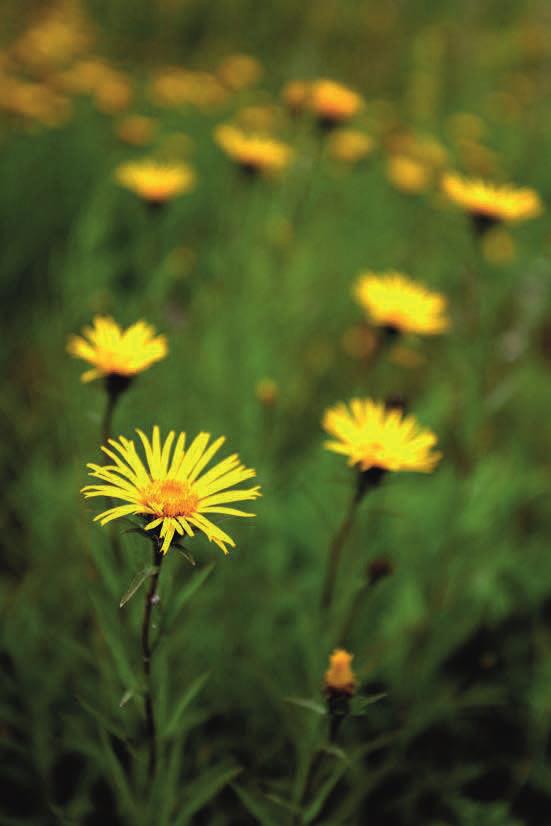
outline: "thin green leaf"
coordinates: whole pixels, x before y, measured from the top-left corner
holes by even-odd
[[[281,822],[280,817],[273,812],[273,802],[268,800],[267,796],[256,790],[246,789],[242,786],[238,784],[232,784],[232,788],[239,798],[247,810],[261,826],[280,826]]]
[[[320,702],[307,698],[285,697],[284,701],[308,710],[313,712],[321,716],[326,715],[327,713],[326,707]]]
[[[148,578],[158,571],[157,566],[147,566],[136,574],[132,580],[128,589],[120,600],[119,607],[122,608],[136,593]]]
[[[303,816],[304,823],[308,824],[315,820],[322,810],[324,804],[331,793],[349,766],[347,763],[339,762],[335,771],[330,774],[326,781],[322,784],[310,805],[305,810]]]
[[[193,816],[218,795],[220,791],[241,773],[242,769],[236,765],[230,767],[226,764],[210,770],[188,784],[190,794],[184,802],[179,816],[174,822],[174,826],[183,826],[191,821]]]
[[[186,710],[196,697],[207,680],[210,672],[201,675],[193,681],[176,706],[173,714],[166,725],[164,732],[164,736],[169,737],[177,731],[181,723],[182,718]]]
[[[208,578],[214,569],[216,563],[211,563],[194,574],[188,584],[172,599],[167,611],[165,624],[168,628],[175,620],[181,610],[196,593]]]

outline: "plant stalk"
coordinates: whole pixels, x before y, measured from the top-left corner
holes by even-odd
[[[321,600],[321,609],[325,612],[329,610],[332,602],[340,562],[345,544],[354,523],[357,508],[360,498],[356,490],[354,492],[342,522],[331,544],[329,554]]]
[[[151,668],[152,652],[150,640],[150,632],[152,612],[152,608],[158,602],[157,590],[161,566],[164,555],[160,549],[160,542],[156,537],[153,547],[153,563],[155,570],[152,576],[145,600],[141,639],[142,647],[143,669],[145,681],[144,712],[149,753],[148,764],[148,778],[153,779],[156,770],[157,760],[157,739],[151,680]]]

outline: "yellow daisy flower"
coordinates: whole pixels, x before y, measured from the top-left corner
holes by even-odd
[[[151,204],[160,205],[191,189],[195,182],[195,173],[190,167],[183,163],[163,163],[151,160],[129,162],[119,165],[115,172],[116,179],[120,184]]]
[[[379,274],[368,272],[359,277],[354,287],[355,298],[367,313],[372,322],[392,333],[398,332],[431,335],[441,333],[449,327],[449,321],[446,313],[447,301],[443,295],[429,290],[422,285],[418,284],[399,272],[391,271]]]
[[[357,687],[357,679],[351,667],[351,663],[354,656],[344,649],[335,649],[329,659],[329,667],[324,676],[324,683],[326,692],[330,694],[336,694],[341,695],[345,694],[350,696],[354,695]]]
[[[89,370],[82,375],[82,381],[87,382],[97,378],[113,376],[129,378],[147,369],[154,363],[164,358],[169,350],[165,336],[156,334],[155,328],[143,321],[139,321],[124,330],[111,317],[95,316],[92,326],[84,327],[82,336],[71,336],[67,346],[68,353],[94,365],[93,369]]]
[[[312,84],[309,96],[309,107],[317,118],[320,125],[326,128],[330,128],[350,120],[358,113],[362,105],[362,98],[355,92],[341,84],[330,80],[320,79]]]
[[[493,185],[482,180],[472,179],[466,179],[454,173],[447,173],[442,180],[442,189],[447,197],[471,215],[478,230],[483,231],[500,222],[517,222],[538,216],[543,209],[540,197],[534,190],[527,188],[516,188],[509,186]]]
[[[440,452],[431,452],[437,441],[436,436],[430,430],[421,428],[413,416],[404,414],[399,407],[388,408],[385,404],[368,399],[353,399],[348,407],[342,402],[324,412],[322,427],[336,440],[325,442],[325,448],[348,457],[348,463],[363,472],[373,470],[382,471],[408,471],[431,472],[442,457]]]
[[[222,124],[215,131],[215,140],[223,150],[240,168],[249,173],[269,175],[280,172],[289,164],[292,156],[292,149],[287,144],[269,137],[253,134],[248,134],[235,127],[228,124]]]
[[[227,555],[227,546],[236,547],[233,539],[208,519],[211,514],[218,514],[248,517],[255,515],[227,506],[232,503],[256,499],[261,495],[259,486],[237,490],[235,486],[255,476],[255,471],[240,464],[237,454],[233,454],[213,466],[206,473],[201,473],[225,441],[223,436],[209,444],[211,434],[200,432],[186,449],[186,434],[181,432],[175,442],[175,432],[171,431],[161,445],[160,427],[154,426],[151,442],[141,430],[136,431],[142,443],[146,461],[139,456],[133,441],[120,436],[118,440],[111,439],[101,448],[113,463],[105,466],[89,463],[90,475],[101,481],[82,488],[85,498],[104,496],[111,500],[118,499],[127,504],[111,507],[94,518],[103,526],[114,519],[131,515],[140,515],[146,519],[145,530],[150,531],[159,528],[158,538],[163,540],[161,550],[166,553],[175,535],[194,537],[194,529],[201,531]]]

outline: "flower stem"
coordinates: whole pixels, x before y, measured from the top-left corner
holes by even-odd
[[[325,612],[329,610],[332,602],[339,566],[345,544],[354,522],[356,512],[360,499],[357,490],[355,490],[348,507],[342,522],[331,544],[329,554],[321,600],[321,609]]]
[[[157,741],[151,681],[151,667],[152,651],[150,641],[150,630],[152,610],[153,605],[158,601],[157,590],[161,566],[164,555],[160,549],[159,542],[155,538],[153,548],[153,563],[155,570],[151,578],[150,585],[146,595],[141,635],[143,667],[145,682],[144,711],[149,752],[148,767],[148,775],[150,779],[154,776],[157,763]]]
[[[112,393],[107,393],[107,401],[104,413],[102,425],[102,445],[106,445],[111,437],[113,415],[118,396]]]

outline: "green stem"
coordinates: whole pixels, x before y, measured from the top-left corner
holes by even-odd
[[[340,562],[345,544],[353,525],[360,498],[356,489],[341,524],[331,544],[322,593],[321,604],[322,611],[327,612],[330,608],[332,601]]]
[[[146,732],[149,752],[148,765],[148,776],[151,780],[156,772],[157,758],[157,739],[151,680],[151,666],[152,652],[150,640],[150,632],[152,608],[158,601],[157,590],[161,566],[164,555],[160,549],[160,542],[155,538],[153,546],[153,563],[155,571],[151,578],[150,585],[146,595],[145,602],[141,636],[143,668],[145,683],[144,710],[145,714]]]

